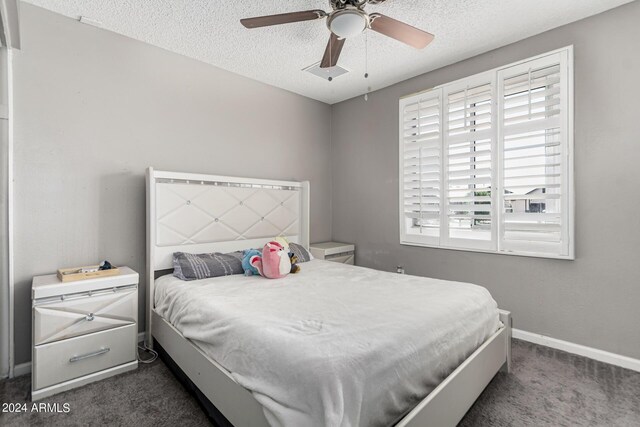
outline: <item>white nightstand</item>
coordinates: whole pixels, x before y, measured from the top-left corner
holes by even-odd
[[[320,259],[354,265],[355,256],[355,245],[346,243],[334,242],[323,242],[321,243],[314,243],[310,245],[310,251],[315,258]]]
[[[127,267],[120,267],[120,275],[62,283],[55,274],[34,277],[32,284],[32,401],[137,368],[137,341],[138,273]]]

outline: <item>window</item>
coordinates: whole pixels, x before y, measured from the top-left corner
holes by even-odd
[[[444,85],[400,100],[400,238],[402,244],[557,258],[573,259],[572,128],[572,47],[564,49]]]

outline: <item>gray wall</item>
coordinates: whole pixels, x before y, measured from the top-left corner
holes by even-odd
[[[311,239],[315,241],[330,239],[330,127],[331,111],[329,106],[106,31],[101,30],[24,3],[22,7],[22,49],[14,57],[15,93],[15,245],[16,363],[30,360],[31,323],[30,306],[30,283],[33,275],[50,273],[61,267],[89,264],[105,258],[118,265],[125,264],[143,273],[145,263],[145,203],[144,170],[150,165],[158,169],[280,179],[310,180],[312,195]],[[144,313],[144,294],[140,291],[140,312]]]
[[[640,1],[621,7],[400,83],[371,94],[367,103],[360,97],[335,105],[332,111],[333,191],[333,239],[357,243],[357,263],[387,271],[402,263],[408,273],[478,283],[488,288],[501,307],[512,311],[516,328],[633,357],[640,358],[640,199],[640,121],[638,117],[640,62]],[[566,261],[400,246],[398,229],[398,98],[403,96],[571,44],[575,47],[575,113],[576,261]]]

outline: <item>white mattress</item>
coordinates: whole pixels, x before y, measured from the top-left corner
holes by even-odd
[[[319,260],[301,264],[302,272],[277,281],[240,275],[186,282],[169,275],[156,279],[155,310],[213,359],[226,368],[237,382],[252,392],[263,407],[267,419],[272,426],[380,426],[393,424],[432,390],[500,326],[497,305],[487,290],[477,285],[397,274]]]

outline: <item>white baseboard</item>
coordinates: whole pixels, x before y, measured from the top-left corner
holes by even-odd
[[[573,343],[530,332],[524,331],[517,329],[512,329],[512,337],[518,339],[582,356],[599,361],[631,370],[640,372],[640,360],[625,356]]]
[[[22,376],[23,375],[30,374],[32,369],[31,362],[25,362],[14,367],[14,377]],[[139,333],[138,334],[138,343],[140,343],[144,341],[145,336],[145,332],[141,332]]]
[[[31,362],[26,362],[21,364],[15,365],[14,370],[14,377],[16,377],[24,375],[31,373],[32,367],[32,366]]]

